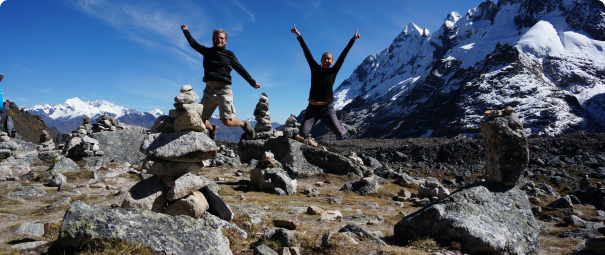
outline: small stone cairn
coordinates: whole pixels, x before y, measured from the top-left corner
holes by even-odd
[[[47,130],[43,130],[40,135],[40,138],[39,145],[35,148],[39,151],[50,151],[55,149],[55,144],[50,134]]]
[[[19,147],[17,143],[11,142],[8,133],[4,132],[0,132],[0,159],[5,159],[10,157],[14,155],[14,153],[18,148]]]
[[[69,158],[73,158],[103,156],[104,152],[100,150],[99,141],[89,136],[87,136],[95,131],[99,132],[102,130],[112,130],[110,129],[99,129],[100,124],[91,124],[87,115],[82,118],[83,123],[75,130],[70,134],[61,134],[61,142],[62,144],[58,147],[63,148],[62,154]],[[102,120],[110,118],[114,121],[112,122],[119,124],[117,119],[102,114],[97,120],[98,123]],[[114,126],[114,131],[118,129]],[[41,139],[42,141],[42,134]]]
[[[282,196],[285,195],[292,195],[296,193],[297,184],[297,180],[282,169],[282,165],[274,159],[274,154],[267,150],[263,155],[261,160],[256,164],[256,168],[250,172],[250,179],[251,185],[256,186],[261,191],[265,191]]]
[[[202,105],[195,103],[199,98],[190,85],[186,85],[181,88],[182,93],[175,98],[175,110],[170,110],[169,115],[160,116],[153,125],[151,134],[148,134],[141,144],[140,151],[147,156],[143,166],[150,178],[143,180],[133,186],[129,191],[121,207],[126,208],[135,208],[173,215],[186,215],[199,219],[211,206],[206,199],[204,188],[212,182],[196,174],[204,165],[202,161],[215,157],[217,153],[217,146],[206,134],[200,114],[203,109]]]
[[[96,125],[95,129],[97,132],[108,131],[114,131],[121,130],[125,129],[124,126],[120,125],[119,120],[106,114],[104,114],[98,117],[96,121],[97,125]]]
[[[255,119],[257,122],[254,129],[255,129],[256,135],[255,139],[266,139],[279,136],[279,132],[273,129],[271,122],[270,112],[269,109],[268,96],[266,92],[262,92],[258,102],[255,108],[254,113]]]
[[[300,125],[297,121],[295,117],[291,113],[291,115],[287,120],[285,124],[285,127],[283,131],[283,136],[290,138],[293,138],[298,134]]]
[[[486,155],[487,174],[488,178],[498,183],[511,187],[515,185],[522,175],[527,167],[529,162],[529,151],[524,129],[518,117],[514,114],[514,110],[511,106],[507,106],[504,110],[489,110],[485,112],[486,117],[480,121],[482,135],[484,139]]]
[[[8,133],[4,132],[0,132],[0,142],[9,142],[10,140],[10,135],[9,137]]]

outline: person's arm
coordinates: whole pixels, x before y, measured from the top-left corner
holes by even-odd
[[[256,89],[260,88],[260,86],[251,76],[238,61],[234,54],[231,54],[231,64],[234,70],[248,82],[252,87]]]
[[[187,26],[184,23],[181,27],[186,38],[191,47],[203,55],[206,53],[207,47],[204,46],[198,43],[197,42],[191,35],[189,31]]]
[[[310,51],[307,46],[298,30],[297,30],[295,24],[292,30],[291,28],[291,32],[297,35],[297,39],[301,45],[302,48],[307,61],[311,68],[313,68],[313,66],[317,66],[319,65],[314,59]]]
[[[356,39],[357,39],[361,36],[358,34],[358,30],[356,30],[356,32],[352,39],[349,42],[343,51],[339,56],[338,60],[336,62],[333,67],[333,69],[339,70],[341,67],[349,51],[353,45]]]

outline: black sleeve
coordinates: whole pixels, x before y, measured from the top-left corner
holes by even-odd
[[[341,54],[340,54],[338,59],[332,68],[336,70],[339,70],[341,67],[349,51],[353,45],[355,40],[356,39],[351,39]]]
[[[314,66],[318,66],[318,64],[314,59],[311,53],[303,39],[302,36],[298,36],[297,39],[301,45],[302,48],[305,56],[310,67],[313,68]]]
[[[256,85],[256,82],[244,68],[239,62],[233,53],[231,53],[231,64],[234,70],[239,74],[253,87]]]
[[[183,30],[183,32],[187,40],[191,47],[201,54],[204,55],[206,52],[208,48],[198,43],[197,42],[191,35],[189,31],[190,30]]]

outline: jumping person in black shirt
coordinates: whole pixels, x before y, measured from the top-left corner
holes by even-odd
[[[336,136],[340,137],[346,133],[353,134],[357,133],[354,127],[340,124],[336,116],[335,109],[330,105],[334,102],[333,93],[333,87],[337,74],[341,67],[347,54],[352,46],[355,40],[361,37],[357,30],[339,57],[335,64],[331,67],[333,63],[333,55],[327,52],[322,55],[320,66],[314,59],[312,55],[299,32],[295,26],[290,31],[298,36],[297,38],[300,43],[307,61],[311,70],[311,87],[308,100],[309,104],[305,111],[301,126],[299,133],[295,139],[313,146],[318,144],[309,138],[304,138],[309,135],[311,129],[316,122],[321,119],[331,130]]]
[[[233,100],[233,95],[230,84],[232,84],[230,73],[233,68],[254,88],[257,89],[261,87],[248,73],[238,61],[233,52],[225,49],[227,41],[227,34],[223,29],[214,30],[212,39],[214,47],[209,48],[199,44],[191,35],[186,25],[181,25],[184,34],[191,47],[203,55],[203,59],[204,75],[203,80],[206,84],[201,102],[204,107],[201,117],[206,127],[209,131],[209,137],[214,140],[218,126],[212,126],[208,121],[217,107],[219,108],[219,115],[222,123],[226,126],[238,126],[243,128],[249,139],[254,139],[255,132],[249,121],[242,122],[235,117],[235,110]]]

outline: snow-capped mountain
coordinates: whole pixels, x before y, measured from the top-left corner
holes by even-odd
[[[448,14],[439,30],[433,33],[412,23],[408,24],[389,47],[374,55],[368,56],[335,91],[335,106],[342,121],[355,126],[359,132],[358,137],[411,137],[472,135],[480,132],[479,122],[485,110],[503,108],[510,104],[522,121],[528,135],[552,135],[579,130],[604,131],[605,121],[605,2],[600,0],[499,0],[497,4],[487,0],[463,15],[453,12]],[[323,125],[319,125],[311,132],[317,137],[331,133]]]
[[[92,102],[84,102],[77,97],[71,99],[67,99],[65,103],[56,105],[45,103],[23,108],[23,110],[36,115],[40,115],[48,126],[55,126],[61,133],[68,133],[75,129],[82,124],[82,116],[88,116],[91,120],[93,124],[101,114],[106,114],[118,118],[120,122],[125,124],[143,126],[149,129],[157,117],[164,114],[161,110],[155,109],[150,112],[141,113],[133,109],[128,109],[106,101],[99,100]]]

